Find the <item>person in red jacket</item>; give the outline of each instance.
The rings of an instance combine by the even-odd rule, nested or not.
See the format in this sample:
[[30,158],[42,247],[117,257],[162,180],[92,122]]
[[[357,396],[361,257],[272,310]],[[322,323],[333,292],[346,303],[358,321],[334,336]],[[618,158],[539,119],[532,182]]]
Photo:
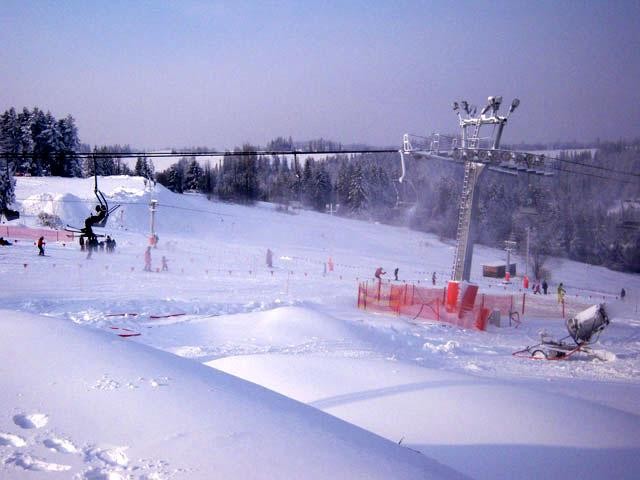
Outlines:
[[378,267],[376,270],[374,275],[376,279],[381,280],[381,276],[387,273],[381,268],[383,267]]
[[144,271],[151,271],[151,247],[149,246],[145,249],[144,260],[145,265],[144,267]]
[[37,244],[37,246],[39,250],[39,256],[44,256],[45,254],[44,250],[44,246],[46,243],[43,236],[42,236],[38,239]]

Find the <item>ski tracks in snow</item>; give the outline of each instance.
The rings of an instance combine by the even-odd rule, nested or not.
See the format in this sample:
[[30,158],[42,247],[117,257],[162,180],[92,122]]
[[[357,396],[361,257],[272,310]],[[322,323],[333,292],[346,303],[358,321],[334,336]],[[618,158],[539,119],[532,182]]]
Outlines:
[[[129,447],[100,444],[94,444],[80,447],[71,439],[47,429],[50,420],[47,414],[36,412],[15,414],[12,418],[13,423],[20,434],[0,431],[0,476],[10,478],[16,470],[45,474],[57,473],[56,479],[66,471],[70,476],[63,478],[72,478],[76,480],[122,480],[126,479],[153,480],[168,479],[185,470],[172,468],[169,463],[163,460],[143,459],[132,461],[127,454]],[[163,377],[156,379],[140,379],[152,387],[168,384],[169,378]]]

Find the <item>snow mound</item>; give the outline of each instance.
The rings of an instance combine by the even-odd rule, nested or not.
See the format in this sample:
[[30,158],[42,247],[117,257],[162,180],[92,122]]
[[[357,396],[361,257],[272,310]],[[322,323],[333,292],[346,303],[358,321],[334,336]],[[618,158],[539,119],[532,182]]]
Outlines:
[[[47,413],[21,414],[13,419],[19,427],[28,428],[27,419],[35,426],[43,426],[45,417],[51,429],[66,432],[65,442],[51,440],[45,446],[71,451],[70,445],[98,445],[82,450],[86,468],[83,478],[113,478],[108,476],[133,469],[152,474],[161,466],[165,471],[188,468],[188,473],[180,478],[209,478],[212,471],[220,478],[381,478],[456,478],[456,473],[422,455],[302,404],[253,384],[200,364],[96,330],[79,327],[67,321],[20,313],[3,311],[0,326],[0,352],[21,368],[2,369],[3,388],[0,392],[0,403],[8,409],[31,409],[40,404]],[[51,463],[39,458],[30,450],[11,452],[0,473],[11,475],[11,468],[42,471],[63,471],[75,469],[73,465]],[[105,390],[90,388],[105,372],[119,387]],[[48,379],[24,390],[24,377]],[[42,361],[42,352],[56,361],[52,364]],[[0,417],[0,429],[7,429],[7,420]],[[153,388],[151,381],[164,384],[164,388]],[[102,446],[113,441],[125,446]],[[278,322],[277,318],[269,318],[266,323]],[[140,459],[155,459],[146,464]]]

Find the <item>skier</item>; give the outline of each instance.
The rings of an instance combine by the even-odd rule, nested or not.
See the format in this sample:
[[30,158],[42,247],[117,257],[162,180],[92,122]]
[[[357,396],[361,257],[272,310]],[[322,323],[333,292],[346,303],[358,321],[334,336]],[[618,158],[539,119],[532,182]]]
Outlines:
[[85,228],[81,230],[87,237],[89,241],[96,236],[95,235],[92,229],[94,225],[99,223],[106,218],[107,213],[107,209],[102,205],[97,205],[95,208],[98,213],[95,215],[91,214],[85,221]]
[[85,249],[85,242],[84,237],[82,234],[79,239],[79,243],[80,245],[81,251],[84,251]]
[[394,270],[394,280],[397,281],[398,281],[398,276],[399,268],[396,267]]
[[536,294],[540,294],[541,292],[540,282],[536,280],[533,285],[533,293]]
[[622,288],[620,294],[621,301],[622,299],[623,301],[626,295],[626,292],[624,288]]
[[39,256],[44,256],[45,254],[44,249],[44,245],[46,245],[46,243],[43,236],[42,236],[38,239],[37,244],[37,246],[39,250]]
[[268,268],[273,268],[272,262],[273,260],[273,252],[269,249],[267,249],[266,258],[266,263]]
[[374,275],[375,277],[376,278],[381,281],[381,276],[387,273],[381,268],[383,267],[378,267],[376,270]]
[[547,296],[548,285],[546,279],[543,279],[542,284],[542,288],[545,296],[546,294]]
[[12,245],[12,243],[4,239],[4,237],[0,237],[0,245],[5,246]]
[[93,251],[98,248],[98,242],[97,237],[94,236],[87,239],[85,247],[88,253],[86,259],[91,259]]
[[560,282],[559,286],[558,284],[557,293],[558,303],[563,303],[566,292],[562,282]]
[[435,270],[432,274],[432,285],[436,286],[436,273]]
[[168,271],[168,267],[167,260],[165,256],[162,256],[162,260],[161,258],[162,264],[162,271]]
[[145,249],[144,260],[145,265],[144,267],[144,271],[151,271],[151,247],[149,246]]

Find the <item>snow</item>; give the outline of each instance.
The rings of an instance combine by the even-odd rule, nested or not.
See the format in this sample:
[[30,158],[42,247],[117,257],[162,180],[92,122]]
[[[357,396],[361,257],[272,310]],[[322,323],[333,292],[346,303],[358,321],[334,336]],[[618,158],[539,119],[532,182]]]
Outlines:
[[[454,247],[432,236],[405,229],[301,211],[294,215],[279,213],[268,203],[249,207],[208,201],[200,195],[177,195],[135,177],[105,177],[98,180],[111,205],[121,203],[103,231],[118,240],[115,254],[96,252],[89,260],[77,245],[49,242],[46,257],[39,257],[31,239],[0,249],[0,355],[0,477],[99,479],[134,478],[539,478],[566,474],[583,478],[635,478],[640,464],[640,319],[638,312],[640,277],[559,259],[554,260],[551,290],[562,280],[577,312],[604,300],[611,322],[596,346],[610,362],[582,356],[562,363],[513,358],[512,352],[537,343],[541,329],[559,339],[567,334],[554,295],[529,297],[537,316],[526,316],[518,329],[491,327],[487,333],[363,312],[355,307],[358,280],[370,279],[376,267],[398,268],[402,280],[428,282],[436,270],[439,287],[448,275]],[[60,216],[64,223],[80,226],[95,204],[92,179],[18,177],[16,193],[22,224],[34,226],[40,210]],[[500,251],[476,246],[472,276],[483,292],[519,292],[519,279],[509,285],[481,277],[482,264],[501,257]],[[158,200],[155,224],[161,242],[152,250],[153,272],[142,271],[150,221],[149,202]],[[274,269],[265,268],[266,248],[274,250]],[[157,272],[162,255],[168,259],[169,272]],[[331,255],[336,271],[324,274],[324,264]],[[615,298],[623,285],[628,294],[624,302]],[[141,335],[125,338],[117,334],[134,332]]]

